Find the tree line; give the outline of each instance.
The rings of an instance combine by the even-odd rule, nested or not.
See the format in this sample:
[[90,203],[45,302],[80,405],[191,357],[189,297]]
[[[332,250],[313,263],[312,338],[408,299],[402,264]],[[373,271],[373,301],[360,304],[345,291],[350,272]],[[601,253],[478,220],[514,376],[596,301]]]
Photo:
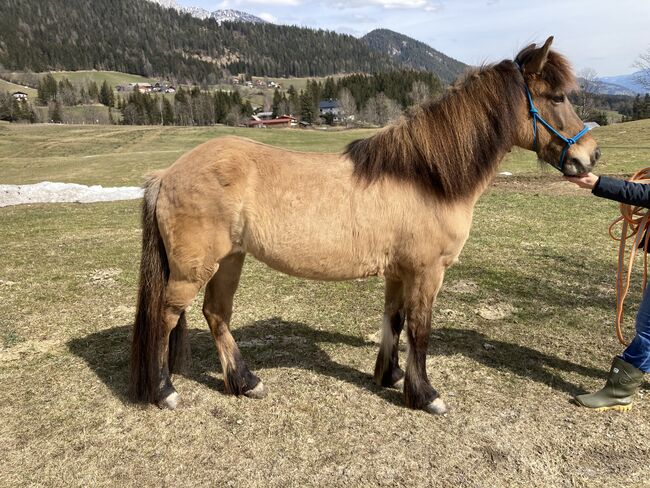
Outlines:
[[375,52],[355,37],[329,31],[271,24],[225,23],[218,25],[214,19],[201,20],[144,0],[113,0],[106,2],[87,0],[4,0],[0,17],[0,63],[8,70],[35,71],[97,69],[176,79],[180,82],[214,84],[225,69],[233,73],[247,73],[251,75],[312,77],[344,72],[375,72],[393,68],[395,64],[385,55]]
[[92,80],[79,84],[73,84],[68,78],[64,78],[57,82],[53,75],[49,73],[39,79],[37,85],[37,98],[36,103],[40,105],[47,105],[50,103],[57,102],[64,106],[72,106],[83,104],[100,103],[109,107],[114,106],[115,102],[113,87],[108,84],[105,79],[100,87]]
[[630,110],[624,113],[624,117],[623,121],[632,121],[637,120],[646,119],[650,118],[650,94],[646,93],[644,97],[641,97],[641,95],[636,95],[633,102]]
[[133,90],[126,98],[119,97],[116,105],[122,116],[121,124],[130,125],[163,125],[202,126],[218,124],[237,126],[246,118],[250,118],[253,113],[253,108],[249,101],[243,100],[237,91],[230,92],[222,91],[211,92],[203,91],[198,87],[187,90],[180,87],[173,97],[158,94],[142,93]]
[[[271,112],[273,118],[283,115],[291,115],[308,124],[335,123],[332,115],[321,118],[319,105],[322,100],[337,100],[340,108],[348,120],[351,118],[358,122],[375,125],[384,125],[398,116],[409,106],[437,96],[442,92],[442,85],[436,76],[430,73],[406,70],[371,75],[353,75],[336,79],[329,77],[323,81],[312,79],[307,82],[305,89],[299,91],[291,84],[286,91],[276,90],[265,98],[264,104],[256,110]],[[169,125],[208,125],[217,124],[238,125],[253,115],[254,111],[250,101],[243,99],[237,90],[230,92],[222,91],[208,92],[196,86],[190,89],[179,88],[173,98],[159,94],[132,92],[125,98],[119,96],[115,105],[122,115],[122,123],[140,125],[152,124]]]
[[284,114],[291,114],[308,123],[321,123],[333,124],[334,116],[328,114],[324,118],[320,116],[319,102],[329,100],[335,100],[345,120],[374,125],[384,125],[398,116],[408,107],[438,97],[442,92],[442,83],[433,73],[410,70],[397,70],[389,72],[366,75],[362,74],[345,76],[337,79],[329,77],[322,81],[313,79],[308,81],[304,90],[297,91],[292,84],[285,93],[276,89],[272,98],[266,100],[264,109],[272,112],[273,117]]

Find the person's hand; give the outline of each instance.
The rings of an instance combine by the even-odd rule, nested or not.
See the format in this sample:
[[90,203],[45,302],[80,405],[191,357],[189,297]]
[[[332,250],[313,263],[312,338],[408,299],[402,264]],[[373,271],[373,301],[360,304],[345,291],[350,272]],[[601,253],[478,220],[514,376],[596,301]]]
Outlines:
[[593,189],[599,177],[590,172],[585,175],[575,176],[564,176],[565,179],[577,185],[581,188],[592,190]]

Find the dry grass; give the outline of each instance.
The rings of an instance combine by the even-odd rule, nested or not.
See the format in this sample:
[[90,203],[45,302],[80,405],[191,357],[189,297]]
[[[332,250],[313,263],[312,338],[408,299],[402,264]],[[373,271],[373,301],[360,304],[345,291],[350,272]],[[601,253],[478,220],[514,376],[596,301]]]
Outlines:
[[[0,381],[4,394],[0,402],[2,454],[1,486],[471,486],[645,486],[650,475],[650,412],[645,398],[628,414],[588,412],[569,403],[571,394],[601,386],[610,358],[621,350],[612,333],[614,248],[606,235],[606,225],[617,206],[582,193],[547,187],[560,181],[553,173],[536,179],[502,180],[478,204],[473,232],[458,265],[450,270],[434,313],[435,325],[427,364],[430,378],[451,407],[450,415],[440,418],[403,408],[398,392],[374,387],[371,376],[378,347],[370,339],[380,324],[383,286],[380,280],[322,283],[289,278],[248,260],[236,300],[233,331],[251,368],[263,379],[271,394],[261,402],[225,396],[215,349],[197,303],[189,314],[194,363],[188,375],[174,378],[183,401],[175,412],[135,406],[126,399],[128,342],[133,315],[140,238],[137,202],[82,205],[35,205],[0,209],[0,298],[5,310],[0,322]],[[41,147],[58,148],[57,140],[24,127]],[[127,179],[120,168],[97,166],[101,178]],[[0,146],[0,165],[9,160],[9,146]],[[30,146],[34,159],[50,157]],[[186,145],[199,134],[190,131]],[[37,177],[26,169],[24,178]]]

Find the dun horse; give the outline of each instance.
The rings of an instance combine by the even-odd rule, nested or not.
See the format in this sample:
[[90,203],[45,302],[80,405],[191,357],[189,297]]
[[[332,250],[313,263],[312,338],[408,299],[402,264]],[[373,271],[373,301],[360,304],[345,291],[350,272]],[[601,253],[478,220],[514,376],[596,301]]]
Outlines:
[[[352,142],[342,154],[320,154],[284,150],[237,137],[222,137],[202,144],[147,181],[142,215],[143,239],[139,294],[132,346],[131,373],[134,397],[173,409],[179,400],[170,378],[188,352],[185,310],[205,285],[203,311],[215,341],[228,393],[261,399],[267,393],[261,380],[248,368],[229,329],[233,301],[246,253],[282,272],[299,277],[321,280],[343,280],[382,275],[386,281],[382,340],[374,371],[375,382],[381,386],[402,388],[406,406],[438,414],[446,412],[445,404],[428,380],[425,365],[433,305],[446,269],[456,261],[469,234],[474,205],[491,181],[503,156],[514,146],[536,150],[538,158],[552,164],[560,160],[565,175],[583,174],[591,169],[601,153],[589,135],[577,142],[560,134],[575,134],[584,127],[565,95],[577,86],[567,59],[550,49],[552,37],[542,46],[529,45],[515,58],[474,70],[437,101],[426,103],[403,119],[368,138]],[[398,339],[406,322],[409,349],[404,372],[398,364]],[[559,131],[537,131],[538,116]]]

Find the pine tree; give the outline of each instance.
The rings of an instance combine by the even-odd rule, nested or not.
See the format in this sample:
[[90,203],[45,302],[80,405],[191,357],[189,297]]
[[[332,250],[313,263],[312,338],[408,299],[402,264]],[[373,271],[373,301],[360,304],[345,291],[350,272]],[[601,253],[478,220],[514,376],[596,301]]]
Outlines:
[[39,80],[37,88],[37,100],[40,105],[46,105],[50,102],[56,98],[58,91],[58,87],[55,78],[49,73]]
[[171,103],[167,97],[163,97],[163,104],[162,115],[163,125],[174,125],[174,113],[173,108]]
[[61,104],[59,100],[54,101],[50,103],[48,111],[48,117],[51,123],[62,123],[62,109]]
[[282,96],[277,87],[274,92],[272,103],[272,118],[277,118],[280,114],[279,113],[280,105],[282,102]]
[[309,123],[313,123],[315,118],[315,114],[313,101],[311,97],[305,92],[301,91],[299,96],[300,104],[300,117],[303,122]]
[[98,102],[108,107],[114,107],[114,95],[112,87],[109,86],[105,79],[101,86],[98,97]]
[[332,77],[328,77],[323,88],[322,98],[327,99],[335,99],[337,95],[336,85]]
[[88,85],[88,90],[87,88],[89,99],[90,97],[91,102],[97,102],[98,100],[99,94],[99,90],[95,81],[91,81]]
[[297,92],[294,86],[290,85],[287,91],[289,107],[289,113],[292,115],[297,115],[300,111],[300,100]]

